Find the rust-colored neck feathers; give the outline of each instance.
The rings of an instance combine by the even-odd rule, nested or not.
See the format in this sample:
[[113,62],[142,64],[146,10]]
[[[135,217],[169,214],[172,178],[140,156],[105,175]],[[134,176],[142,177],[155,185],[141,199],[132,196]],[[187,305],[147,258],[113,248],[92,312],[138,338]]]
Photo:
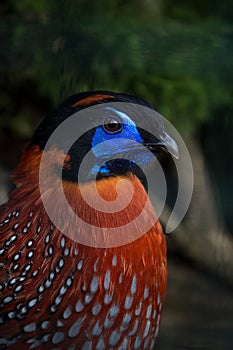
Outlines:
[[[26,201],[38,205],[45,205],[49,216],[55,217],[59,217],[60,224],[59,228],[63,231],[71,238],[80,242],[79,236],[75,237],[74,227],[79,226],[79,234],[86,236],[88,231],[90,237],[89,244],[95,246],[96,239],[100,240],[97,247],[101,247],[120,246],[135,240],[151,228],[157,220],[156,215],[147,195],[141,183],[134,175],[110,177],[94,182],[89,182],[78,185],[77,183],[62,181],[57,172],[57,167],[62,167],[63,161],[67,159],[62,152],[59,152],[55,149],[48,152],[45,159],[41,163],[42,153],[39,148],[35,147],[28,150],[22,159],[19,166],[16,171],[14,178],[16,185],[16,189],[11,193],[10,198],[17,201],[21,198],[25,198]],[[124,230],[118,230],[115,235],[109,235],[108,229],[124,226]],[[70,220],[71,208],[76,217],[78,221]],[[98,228],[99,236],[96,238],[96,228]],[[85,244],[85,236],[80,240]],[[91,236],[93,236],[93,240],[91,243]]]
[[[166,289],[166,245],[162,230],[144,188],[135,176],[114,177],[97,181],[96,188],[94,183],[77,184],[68,182],[62,182],[55,169],[63,164],[64,154],[55,150],[49,151],[46,162],[41,164],[42,151],[35,145],[25,153],[13,178],[17,188],[10,193],[9,200],[0,216],[1,250],[2,301],[0,305],[2,309],[1,342],[7,349],[12,350],[17,347],[23,350],[38,348],[48,349],[57,348],[61,350],[74,349],[152,349],[158,333],[161,311]],[[64,191],[68,205],[80,220],[75,225],[69,219],[61,196]],[[43,206],[47,204],[51,215],[61,219],[57,227]],[[77,232],[82,232],[81,239],[88,238],[90,245],[80,244],[76,236]],[[119,227],[126,227],[123,231],[116,231],[115,235],[109,235],[109,229]],[[103,200],[102,207],[96,207],[96,192]],[[144,235],[142,231],[149,222],[149,229]],[[96,247],[96,233],[99,228],[98,247]],[[111,204],[107,211],[102,210],[107,203]],[[127,242],[128,238],[128,244],[120,245],[120,242]],[[60,231],[59,224],[64,229]]]

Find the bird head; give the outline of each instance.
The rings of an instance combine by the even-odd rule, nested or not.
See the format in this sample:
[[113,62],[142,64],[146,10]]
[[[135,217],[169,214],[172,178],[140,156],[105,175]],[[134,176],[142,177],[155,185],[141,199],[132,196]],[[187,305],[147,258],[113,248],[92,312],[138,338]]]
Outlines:
[[[85,123],[88,127],[84,131],[72,144],[66,153],[66,162],[62,169],[62,176],[64,181],[79,182],[86,182],[96,178],[98,179],[120,175],[126,175],[131,173],[137,176],[145,186],[145,177],[143,171],[143,167],[148,167],[154,157],[153,154],[157,154],[161,151],[168,152],[177,158],[179,154],[177,146],[175,142],[168,134],[165,130],[162,118],[146,101],[130,95],[105,91],[81,93],[70,97],[56,110],[45,118],[36,131],[33,138],[32,145],[37,145],[43,150],[54,131],[65,121],[71,116],[75,116],[75,121],[77,126],[70,128],[70,134],[79,129],[82,122],[82,116],[84,115]],[[58,145],[51,144],[50,147],[55,146],[61,151],[71,142],[68,136],[60,137]],[[80,166],[82,162],[88,153],[88,160],[80,172]]]

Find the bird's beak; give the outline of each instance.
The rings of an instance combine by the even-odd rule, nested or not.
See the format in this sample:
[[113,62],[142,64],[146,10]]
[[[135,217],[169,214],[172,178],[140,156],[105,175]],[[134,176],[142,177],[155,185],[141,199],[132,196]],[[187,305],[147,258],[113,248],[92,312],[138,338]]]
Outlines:
[[157,152],[161,150],[171,154],[175,159],[178,159],[180,155],[179,152],[178,146],[174,139],[165,132],[164,132],[162,136],[160,136],[160,139],[153,142],[148,143],[144,143],[144,147],[145,146],[153,152]]

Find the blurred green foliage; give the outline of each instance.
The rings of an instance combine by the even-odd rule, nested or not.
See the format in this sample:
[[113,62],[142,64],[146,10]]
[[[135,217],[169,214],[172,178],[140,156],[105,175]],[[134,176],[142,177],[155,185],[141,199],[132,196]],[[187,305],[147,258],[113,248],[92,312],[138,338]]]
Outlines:
[[[32,131],[30,124],[33,103],[41,99],[52,107],[70,94],[89,89],[110,89],[137,94],[149,100],[157,110],[171,120],[179,129],[188,134],[196,133],[204,121],[211,119],[217,109],[223,107],[232,108],[232,90],[231,83],[232,77],[231,40],[233,33],[229,12],[230,1],[223,2],[170,0],[163,1],[137,0],[122,1],[118,0],[97,2],[93,0],[87,2],[83,0],[51,1],[40,0],[36,2],[30,0],[18,1],[1,1],[0,10],[1,21],[0,26],[1,51],[0,58],[0,85],[3,92],[0,100],[1,126],[10,127],[23,136],[29,136]],[[19,91],[24,95],[21,100],[17,98]]]
[[[106,89],[126,92],[138,95],[148,100],[156,109],[173,123],[183,135],[199,137],[202,135],[202,143],[213,181],[217,185],[215,194],[233,230],[231,203],[233,191],[230,181],[233,175],[233,166],[229,166],[229,158],[227,154],[233,154],[232,129],[232,114],[233,110],[232,93],[232,82],[233,70],[232,49],[233,25],[232,27],[233,2],[229,0],[216,1],[208,0],[102,0],[63,0],[57,1],[36,0],[3,0],[0,4],[0,125],[4,132],[0,132],[0,140],[12,135],[18,139],[30,138],[35,126],[47,112],[69,95],[85,90],[94,89]],[[225,157],[221,156],[223,146]],[[229,181],[225,180],[228,173]]]

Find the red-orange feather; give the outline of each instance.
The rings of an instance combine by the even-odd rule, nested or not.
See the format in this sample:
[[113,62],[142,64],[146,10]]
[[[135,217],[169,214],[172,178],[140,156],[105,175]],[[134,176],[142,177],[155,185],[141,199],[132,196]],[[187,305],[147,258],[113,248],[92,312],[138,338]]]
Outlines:
[[115,97],[111,95],[101,94],[96,94],[93,96],[89,96],[80,100],[79,100],[73,104],[72,103],[72,107],[80,107],[89,106],[89,105],[98,101],[100,101],[104,99],[114,99]]
[[[66,237],[53,225],[43,206],[39,185],[39,169],[42,152],[35,146],[27,150],[14,175],[15,189],[9,194],[9,202],[1,208],[0,220],[1,246],[1,319],[0,343],[2,349],[31,349],[35,348],[48,349],[152,349],[159,329],[160,316],[165,294],[167,269],[166,264],[166,244],[160,224],[157,220],[148,232],[129,244],[113,248],[95,248],[82,245]],[[141,212],[147,199],[147,194],[137,177],[130,175],[99,180],[96,185],[99,193],[107,202],[116,199],[116,183],[121,179],[127,179],[134,186],[134,197],[125,209],[118,213],[102,213],[88,206],[81,197],[79,184],[63,182],[63,187],[68,201],[76,214],[88,223],[105,228],[121,226],[135,218]],[[62,152],[52,149],[45,171],[54,173],[53,179],[45,176],[43,180],[50,188],[46,195],[52,198],[55,212],[62,216],[62,209],[59,205],[60,189],[54,165],[61,165]],[[93,182],[81,185],[91,199]],[[151,204],[143,220],[150,220],[155,214]],[[66,228],[73,234],[82,227],[70,227],[67,221]],[[103,240],[110,239],[106,235],[106,229],[103,229]],[[94,229],[83,234],[94,235]],[[125,183],[124,191],[128,192],[128,187]],[[132,230],[141,230],[136,225]],[[130,235],[135,232],[125,232]]]

